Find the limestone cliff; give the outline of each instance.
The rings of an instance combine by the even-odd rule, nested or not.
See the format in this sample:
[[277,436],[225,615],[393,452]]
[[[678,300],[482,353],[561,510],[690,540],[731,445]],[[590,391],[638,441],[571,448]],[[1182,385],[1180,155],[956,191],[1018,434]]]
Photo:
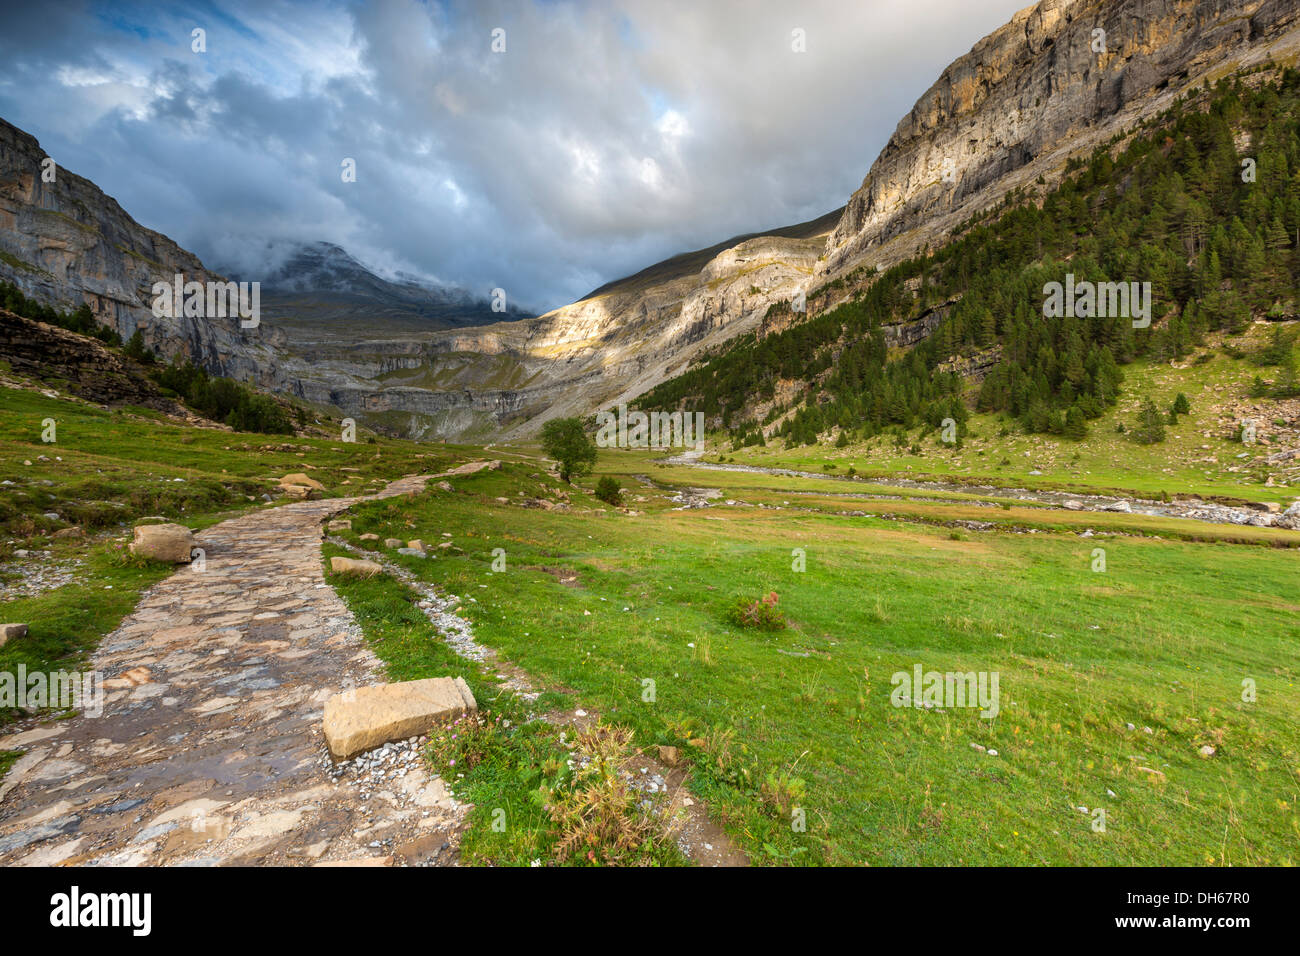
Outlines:
[[1090,151],[1116,133],[1129,130],[1144,117],[1163,110],[1187,87],[1272,59],[1293,64],[1300,49],[1300,4],[1293,0],[1045,0],[1020,12],[948,67],[903,120],[847,205],[818,271],[825,278],[841,275],[864,263],[889,265],[927,245],[938,245],[957,224],[997,203],[1013,187],[1030,185],[1041,174],[1049,185],[1060,178],[1069,157]]
[[114,328],[126,339],[139,327],[147,344],[162,355],[190,357],[213,373],[271,385],[277,341],[272,329],[241,329],[239,319],[156,318],[151,309],[153,284],[183,274],[187,281],[222,281],[193,255],[165,236],[140,225],[94,183],[63,168],[52,168],[52,181],[47,181],[47,156],[34,137],[0,119],[0,278],[17,284],[26,295],[67,310],[87,303],[100,322]]
[[697,354],[757,326],[771,302],[788,298],[808,284],[830,228],[838,220],[839,211],[819,219],[756,237],[742,237],[660,263],[628,278],[605,285],[580,301],[535,318],[465,329],[346,342],[290,332],[290,344],[278,373],[300,397],[332,406],[374,426],[422,438],[517,437],[532,434],[550,417],[590,414],[611,403],[628,400],[683,369]]

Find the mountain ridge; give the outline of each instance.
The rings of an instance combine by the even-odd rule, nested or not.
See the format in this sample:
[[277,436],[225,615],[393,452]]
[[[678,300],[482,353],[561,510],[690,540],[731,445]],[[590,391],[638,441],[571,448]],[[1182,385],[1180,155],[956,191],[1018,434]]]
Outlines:
[[[761,336],[812,319],[867,289],[879,272],[927,247],[942,246],[962,223],[987,211],[1018,187],[1060,182],[1070,162],[1118,132],[1134,128],[1198,82],[1269,59],[1294,60],[1300,47],[1300,7],[1280,0],[1044,0],[1020,12],[952,63],[906,115],[841,213],[680,254],[599,287],[580,300],[538,316],[459,324],[422,313],[462,308],[403,282],[383,279],[338,250],[375,281],[366,289],[272,289],[264,326],[249,331],[232,322],[153,318],[146,306],[150,282],[181,272],[202,282],[223,278],[166,237],[142,227],[90,182],[60,169],[55,184],[41,182],[39,143],[7,122],[0,126],[0,276],[62,307],[89,302],[96,315],[127,337],[138,328],[159,354],[191,358],[212,372],[316,402],[390,432],[425,438],[525,438],[548,420],[634,399],[748,332]],[[806,313],[788,309],[801,293],[809,299]],[[1100,52],[1092,49],[1099,28],[1107,39]],[[365,327],[337,320],[365,317]]]

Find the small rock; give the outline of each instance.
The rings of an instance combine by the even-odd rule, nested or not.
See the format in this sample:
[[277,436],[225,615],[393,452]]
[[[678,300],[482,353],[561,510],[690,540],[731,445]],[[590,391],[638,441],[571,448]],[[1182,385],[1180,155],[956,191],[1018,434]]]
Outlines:
[[28,634],[29,626],[25,623],[8,623],[6,624],[0,624],[0,647],[3,647],[9,640],[24,637]]

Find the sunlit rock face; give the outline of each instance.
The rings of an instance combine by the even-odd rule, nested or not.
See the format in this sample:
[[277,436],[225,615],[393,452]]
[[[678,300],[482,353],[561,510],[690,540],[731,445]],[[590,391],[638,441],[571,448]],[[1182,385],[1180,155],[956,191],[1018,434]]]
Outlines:
[[[584,415],[636,397],[740,333],[768,334],[830,308],[871,281],[875,269],[944,243],[961,222],[998,204],[1012,188],[1045,189],[1059,181],[1069,161],[1168,107],[1188,87],[1266,62],[1295,63],[1300,55],[1300,4],[1293,0],[1046,0],[1022,11],[948,67],[903,120],[844,209],[808,223],[729,241],[659,263],[543,316],[483,324],[482,306],[399,282],[376,283],[341,250],[319,244],[307,251],[311,285],[271,298],[260,328],[243,330],[237,321],[154,317],[149,310],[151,285],[179,273],[201,282],[219,278],[173,241],[138,224],[92,183],[60,169],[53,184],[40,178],[44,155],[35,139],[0,120],[0,274],[34,297],[69,309],[84,302],[125,337],[141,327],[148,343],[164,356],[190,357],[210,371],[308,399],[387,432],[427,439],[479,440],[532,436],[552,416]],[[892,344],[905,347],[931,333],[940,312],[889,332]],[[807,292],[807,312],[768,309]]]
[[1266,60],[1293,61],[1300,41],[1300,5],[1291,0],[1046,0],[1025,9],[948,67],[902,121],[848,204],[829,241],[819,275],[840,275],[865,262],[890,264],[927,245],[936,245],[962,220],[997,203],[1013,187],[1030,185],[1041,174],[1049,185],[1059,179],[1069,156],[1092,150],[1115,133],[1131,129],[1142,117],[1164,110],[1187,87]]

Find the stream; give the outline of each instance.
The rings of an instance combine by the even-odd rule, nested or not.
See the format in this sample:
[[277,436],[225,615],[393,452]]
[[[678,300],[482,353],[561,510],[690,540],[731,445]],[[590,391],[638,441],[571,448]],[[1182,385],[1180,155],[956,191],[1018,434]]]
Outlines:
[[[1228,506],[1192,498],[1167,502],[1128,497],[1096,495],[893,477],[869,477],[822,474],[790,469],[701,461],[702,452],[691,450],[675,456],[657,460],[661,464],[702,469],[823,480],[850,484],[860,482],[865,484],[939,492],[976,495],[1001,501],[1042,503],[1065,510],[1140,514],[1197,520],[1212,523],[1300,529],[1300,501],[1293,503],[1285,512],[1269,510],[1276,505],[1252,507]],[[833,494],[864,498],[889,498],[867,492],[827,492]]]

